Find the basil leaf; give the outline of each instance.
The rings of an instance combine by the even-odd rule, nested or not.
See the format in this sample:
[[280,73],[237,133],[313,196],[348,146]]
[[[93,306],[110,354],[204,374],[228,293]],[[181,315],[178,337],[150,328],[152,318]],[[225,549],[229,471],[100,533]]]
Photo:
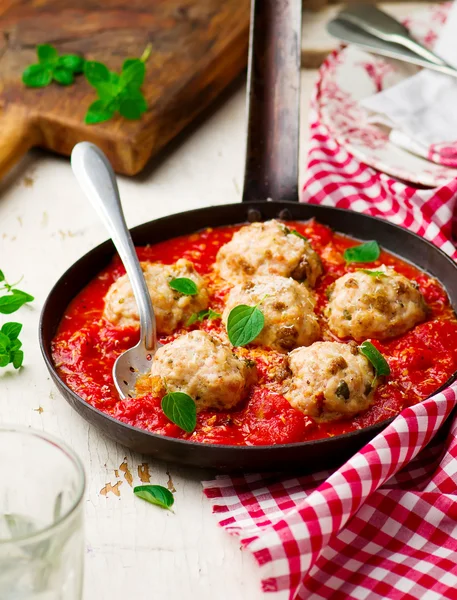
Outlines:
[[143,97],[140,98],[127,98],[123,100],[120,104],[119,111],[122,116],[130,120],[135,120],[140,119],[142,114],[147,110],[147,104]]
[[86,78],[91,85],[97,88],[98,85],[103,82],[110,82],[110,72],[107,67],[103,64],[99,62],[93,61],[86,61],[84,65],[84,73]]
[[94,124],[103,122],[109,120],[113,116],[115,111],[113,107],[107,106],[105,102],[101,100],[97,100],[90,105],[85,117],[85,124]]
[[292,230],[289,231],[289,233],[298,237],[306,241],[308,241],[308,238],[303,235],[297,231],[292,229]]
[[370,341],[364,341],[359,347],[359,351],[370,361],[374,368],[376,373],[376,377],[381,376],[386,376],[390,375],[390,368],[385,358]]
[[5,279],[5,277],[3,271],[0,270],[0,282],[4,281]]
[[62,85],[71,85],[74,81],[74,76],[72,71],[64,67],[56,67],[53,72],[53,77],[55,81]]
[[0,367],[6,367],[10,362],[10,355],[8,354],[4,354],[0,353]]
[[5,353],[9,351],[10,345],[10,339],[5,333],[1,332],[0,333],[0,351],[1,353]]
[[19,290],[12,290],[12,294],[0,297],[0,314],[10,314],[18,310],[25,304],[34,300],[34,298],[28,294]]
[[43,64],[50,63],[56,63],[58,56],[58,52],[53,46],[46,44],[42,45],[38,45],[36,49],[39,63]]
[[373,240],[374,241],[367,242],[360,245],[348,248],[345,250],[343,255],[346,262],[349,263],[355,262],[359,263],[368,262],[372,262],[378,259],[380,255],[380,248],[377,242]]
[[13,368],[18,369],[22,366],[24,357],[24,354],[22,350],[18,350],[13,353],[12,358]]
[[196,428],[196,406],[194,400],[188,395],[182,392],[168,392],[162,399],[161,406],[164,413],[171,421],[186,432],[191,433]]
[[44,87],[50,84],[52,80],[52,68],[48,66],[40,64],[34,64],[27,67],[24,71],[22,75],[22,80],[24,84],[28,87],[37,88]]
[[198,294],[198,288],[195,282],[188,278],[175,278],[170,281],[169,285],[172,289],[177,291],[185,295],[194,295]]
[[14,351],[20,349],[22,346],[22,342],[18,339],[11,341],[10,351]]
[[127,59],[124,63],[122,68],[122,72],[120,76],[120,81],[122,85],[133,84],[135,87],[140,88],[144,81],[145,75],[145,64],[139,59]]
[[381,271],[372,270],[366,269],[357,269],[357,271],[362,272],[373,277],[386,277],[387,275],[385,272]]
[[1,329],[1,333],[2,333],[8,337],[10,341],[16,341],[22,329],[22,324],[15,322],[8,322],[10,323],[5,323]]
[[174,503],[174,498],[172,493],[165,487],[158,485],[144,485],[142,486],[136,486],[133,491],[136,496],[150,503],[161,507],[168,510]]
[[254,340],[260,333],[264,326],[264,316],[261,310],[256,306],[239,305],[232,309],[229,314],[227,322],[227,331],[230,342],[234,346],[245,346]]
[[201,322],[207,318],[209,320],[215,320],[221,318],[221,314],[216,312],[209,308],[210,309],[200,311],[197,313],[193,313],[186,322],[186,326],[189,326],[193,324],[198,321]]
[[59,65],[68,69],[73,73],[77,74],[83,72],[84,63],[85,61],[83,57],[77,55],[71,54],[67,54],[59,57],[58,61],[58,65]]

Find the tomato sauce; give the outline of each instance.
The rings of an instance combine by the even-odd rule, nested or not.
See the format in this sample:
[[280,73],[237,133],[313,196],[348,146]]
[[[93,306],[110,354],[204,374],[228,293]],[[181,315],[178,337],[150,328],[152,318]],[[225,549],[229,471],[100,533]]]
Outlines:
[[[330,437],[366,427],[398,414],[403,408],[421,401],[446,382],[457,369],[457,320],[444,290],[438,282],[414,267],[383,251],[378,260],[369,264],[346,265],[342,255],[345,249],[358,243],[314,221],[286,223],[308,238],[323,260],[324,273],[315,289],[317,296],[316,312],[319,316],[324,340],[339,340],[328,329],[322,314],[326,300],[326,289],[337,278],[358,268],[374,268],[384,264],[393,266],[396,271],[417,282],[430,309],[428,319],[400,337],[384,341],[371,340],[383,354],[390,365],[391,373],[377,388],[373,405],[365,412],[354,418],[331,423],[319,424],[292,407],[280,393],[279,374],[285,363],[285,357],[275,352],[249,346],[235,350],[239,355],[256,361],[259,378],[244,404],[231,411],[206,410],[198,414],[196,430],[189,435],[167,419],[160,407],[161,399],[148,394],[121,401],[118,397],[112,379],[112,367],[118,355],[138,342],[139,334],[137,329],[117,329],[103,319],[104,298],[111,284],[125,271],[118,257],[73,300],[63,318],[53,344],[53,359],[62,380],[91,405],[125,423],[166,436],[213,444],[248,445],[283,444]],[[208,278],[211,308],[222,313],[224,300],[230,288],[219,284],[212,287],[212,268],[218,249],[229,240],[240,225],[206,230],[137,249],[140,260],[172,263],[182,257],[192,261],[199,272]],[[183,327],[171,336],[160,338],[163,344],[188,331],[199,328],[208,331],[216,331],[223,326],[221,321],[206,321]]]

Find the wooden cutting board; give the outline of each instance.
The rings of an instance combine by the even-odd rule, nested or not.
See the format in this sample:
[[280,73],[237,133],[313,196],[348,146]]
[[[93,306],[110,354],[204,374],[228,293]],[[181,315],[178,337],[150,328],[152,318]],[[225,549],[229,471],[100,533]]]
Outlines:
[[[76,142],[85,140],[95,143],[107,154],[117,172],[129,175],[137,174],[150,158],[211,102],[246,66],[249,29],[249,0],[77,0],[1,0],[0,9],[0,176],[32,146],[40,146],[68,156]],[[104,62],[110,69],[119,71],[126,57],[140,57],[148,43],[152,43],[153,51],[146,65],[146,78],[142,90],[148,102],[148,110],[139,121],[128,121],[119,116],[108,122],[96,125],[84,125],[84,117],[88,107],[96,98],[96,93],[83,76],[77,76],[75,84],[66,87],[53,83],[46,88],[34,89],[26,88],[21,81],[22,72],[27,65],[37,62],[35,46],[44,43],[54,44],[60,53],[78,53],[87,59]]]

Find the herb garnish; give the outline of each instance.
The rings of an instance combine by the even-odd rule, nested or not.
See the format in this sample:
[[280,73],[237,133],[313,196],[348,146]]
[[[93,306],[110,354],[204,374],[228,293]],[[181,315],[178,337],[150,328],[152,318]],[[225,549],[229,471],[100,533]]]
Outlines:
[[230,311],[227,321],[227,331],[230,342],[234,346],[245,346],[254,340],[260,333],[264,326],[265,320],[262,311],[256,306],[238,305]]
[[291,234],[296,236],[306,241],[308,241],[308,238],[303,235],[296,230],[288,228],[289,227],[284,226],[284,231],[287,235]]
[[172,493],[165,487],[158,485],[143,485],[141,486],[137,486],[132,490],[136,496],[150,503],[161,507],[162,508],[169,510],[174,503],[174,498]]
[[193,313],[186,322],[186,326],[190,326],[196,322],[202,322],[206,319],[210,320],[216,320],[221,318],[221,314],[209,308],[210,309],[200,311],[197,313]]
[[149,45],[140,59],[128,59],[124,61],[120,75],[110,70],[102,63],[94,61],[87,61],[84,66],[84,73],[88,82],[96,89],[99,98],[90,105],[85,117],[85,124],[94,124],[106,121],[113,117],[117,110],[124,117],[131,120],[139,119],[147,109],[147,103],[140,89],[144,81],[145,75],[145,63],[151,53],[152,45]]
[[380,248],[378,242],[374,241],[367,242],[360,245],[348,248],[345,250],[343,255],[346,262],[350,263],[354,262],[359,263],[372,262],[378,259],[380,255]]
[[[22,329],[22,324],[15,322],[8,322],[3,325],[0,331],[0,367],[5,367],[12,362],[14,369],[19,369],[22,365],[24,357],[24,353],[21,349],[22,343],[18,338]],[[25,304],[34,300],[34,297],[14,287],[18,284],[9,284],[6,280],[3,272],[0,269],[0,281],[3,285],[0,292],[8,292],[0,297],[0,313],[5,314],[10,314],[17,311]]]
[[386,277],[387,275],[384,271],[380,271],[365,269],[357,269],[357,271],[362,272],[370,276],[375,277]]
[[194,401],[189,395],[182,392],[168,392],[162,399],[161,406],[164,413],[172,422],[185,431],[189,433],[193,432],[196,426],[196,406]]
[[375,374],[376,378],[380,376],[386,376],[390,375],[390,368],[385,358],[371,342],[365,340],[359,347],[359,351],[370,361],[373,366],[375,370]]
[[69,85],[73,83],[75,74],[82,73],[85,61],[82,57],[74,54],[66,54],[59,56],[57,50],[52,45],[45,44],[38,45],[36,49],[38,58],[38,63],[27,66],[22,75],[22,81],[28,87],[38,88],[48,86],[53,80],[62,85]]
[[185,295],[198,295],[198,288],[195,282],[188,278],[182,278],[177,278],[173,279],[169,282],[169,286],[174,290],[179,292]]

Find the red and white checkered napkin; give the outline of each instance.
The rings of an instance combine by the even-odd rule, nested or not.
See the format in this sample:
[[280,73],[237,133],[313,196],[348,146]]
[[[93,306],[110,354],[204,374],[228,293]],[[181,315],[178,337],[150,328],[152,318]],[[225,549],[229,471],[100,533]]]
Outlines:
[[[438,600],[442,598],[457,599],[457,417],[453,416],[432,443],[428,445],[457,403],[457,383],[444,392],[405,410],[393,423],[337,471],[283,480],[280,476],[247,475],[242,477],[223,476],[203,484],[221,526],[241,538],[242,545],[253,553],[259,564],[263,590],[276,599],[342,599],[351,598],[375,600],[389,598]],[[457,253],[450,239],[457,186],[457,180],[435,190],[416,190],[376,172],[356,160],[332,140],[314,112],[312,122],[312,146],[309,158],[308,178],[303,193],[303,201],[347,208],[382,217],[410,229],[432,241],[456,259]]]

